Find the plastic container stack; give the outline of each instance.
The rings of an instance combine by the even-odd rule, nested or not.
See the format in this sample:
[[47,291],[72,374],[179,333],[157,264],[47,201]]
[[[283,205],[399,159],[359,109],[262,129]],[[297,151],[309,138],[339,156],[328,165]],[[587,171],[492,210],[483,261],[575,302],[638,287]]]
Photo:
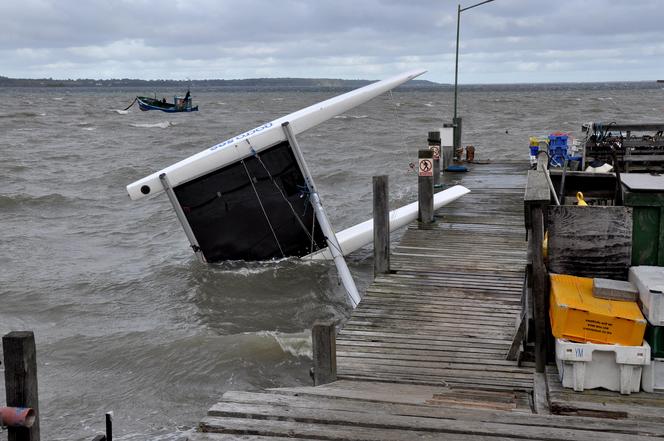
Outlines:
[[562,166],[565,160],[569,159],[568,150],[568,135],[560,132],[556,132],[549,135],[549,153],[551,165],[558,166]]
[[536,137],[530,137],[529,139],[530,157],[530,164],[534,166],[537,162],[537,156],[539,152],[539,148],[540,142],[538,138]]
[[556,361],[560,378],[563,386],[579,391],[586,389],[603,388],[626,394],[639,391],[641,385],[643,367],[650,364],[651,356],[651,348],[644,340],[646,322],[636,302],[598,298],[593,295],[593,279],[566,275],[551,274],[551,286],[550,317],[552,332],[556,340]]
[[629,279],[637,288],[639,292],[639,303],[648,322],[645,338],[652,348],[652,356],[651,363],[644,368],[642,383],[643,390],[647,392],[664,391],[664,267],[652,266],[636,266],[629,269]]

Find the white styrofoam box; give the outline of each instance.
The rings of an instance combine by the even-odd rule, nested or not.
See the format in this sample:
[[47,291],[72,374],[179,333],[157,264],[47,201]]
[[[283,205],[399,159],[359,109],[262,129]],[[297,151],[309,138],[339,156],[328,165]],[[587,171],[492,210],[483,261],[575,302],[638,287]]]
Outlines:
[[647,392],[652,392],[656,391],[660,392],[664,392],[664,359],[660,358],[651,359],[651,364],[643,366],[642,381],[642,389]]
[[629,280],[638,288],[640,301],[644,315],[650,323],[655,326],[664,326],[664,267],[652,266],[637,266],[629,268]]
[[642,346],[627,346],[572,342],[562,339],[556,339],[556,360],[559,374],[563,387],[572,388],[576,391],[581,391],[585,389],[604,388],[624,394],[640,391],[641,382],[642,366],[650,364],[651,348],[645,340]]
[[440,130],[441,142],[441,146],[452,146],[454,145],[453,136],[454,128],[452,127],[445,127],[438,130]]

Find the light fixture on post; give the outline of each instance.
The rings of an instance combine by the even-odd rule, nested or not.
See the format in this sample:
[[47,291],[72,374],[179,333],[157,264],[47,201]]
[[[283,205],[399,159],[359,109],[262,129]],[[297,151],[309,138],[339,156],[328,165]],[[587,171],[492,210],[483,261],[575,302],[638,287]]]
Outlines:
[[454,108],[453,125],[454,129],[453,140],[455,152],[460,147],[461,141],[461,119],[457,114],[457,98],[458,94],[457,90],[458,86],[458,70],[459,48],[460,22],[461,12],[465,11],[490,2],[495,0],[486,0],[464,8],[461,8],[460,3],[458,6],[456,40],[456,50],[455,71],[454,94]]

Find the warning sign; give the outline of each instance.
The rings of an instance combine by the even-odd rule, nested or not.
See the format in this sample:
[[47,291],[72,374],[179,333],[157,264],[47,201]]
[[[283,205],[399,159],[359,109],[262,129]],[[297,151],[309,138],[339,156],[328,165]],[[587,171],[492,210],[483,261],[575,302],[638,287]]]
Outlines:
[[429,147],[431,151],[432,149],[433,155],[433,159],[435,160],[439,160],[440,158],[440,146],[438,145],[430,145]]
[[433,176],[433,160],[428,158],[422,158],[420,159],[419,160],[419,166],[418,168],[419,172],[419,176]]

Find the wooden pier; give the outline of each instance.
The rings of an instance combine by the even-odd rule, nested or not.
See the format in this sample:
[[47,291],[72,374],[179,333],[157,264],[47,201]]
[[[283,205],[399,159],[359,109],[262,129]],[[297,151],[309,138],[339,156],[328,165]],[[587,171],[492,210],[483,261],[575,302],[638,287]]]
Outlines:
[[538,373],[530,351],[524,351],[522,340],[529,332],[529,310],[537,310],[527,303],[528,283],[524,283],[528,255],[524,217],[524,192],[527,176],[527,163],[472,164],[470,174],[451,176],[472,192],[437,212],[434,224],[412,223],[391,253],[390,273],[378,275],[336,337],[336,381],[322,386],[273,389],[260,392],[227,392],[209,411],[190,441],[312,439],[323,440],[505,440],[509,439],[630,440],[664,437],[664,394],[634,394],[627,396],[605,391],[575,392],[561,387],[554,364],[547,365],[545,372]]

